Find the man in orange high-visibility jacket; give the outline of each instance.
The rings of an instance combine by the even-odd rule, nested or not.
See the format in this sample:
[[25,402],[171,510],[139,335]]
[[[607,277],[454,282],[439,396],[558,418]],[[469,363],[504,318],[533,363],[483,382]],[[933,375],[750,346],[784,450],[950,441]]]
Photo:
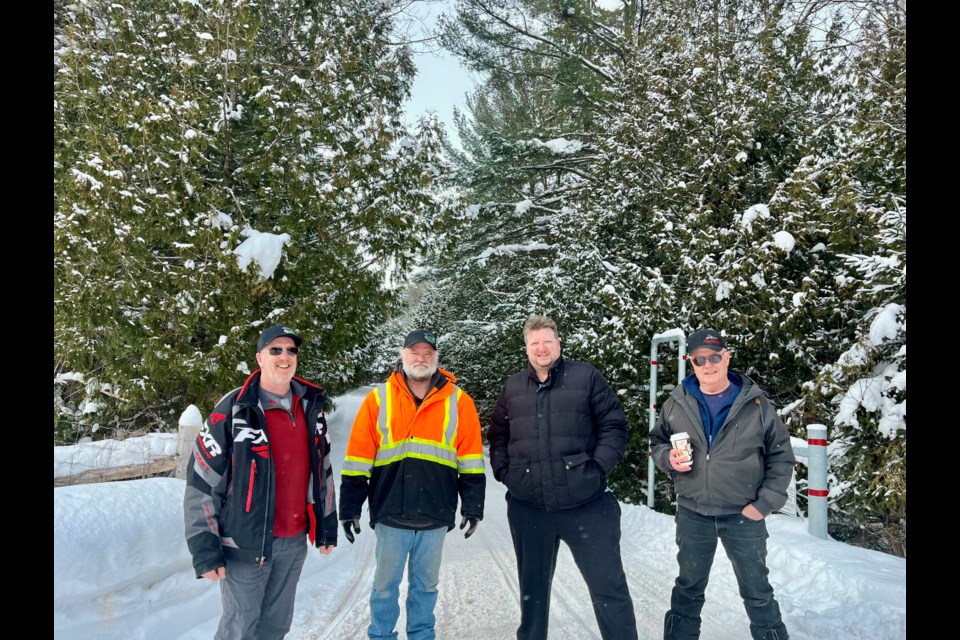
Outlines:
[[376,568],[370,600],[371,622],[368,628],[369,639],[396,639],[395,625],[399,617],[399,587],[409,557],[406,631],[408,640],[435,640],[435,609],[444,536],[454,528],[458,495],[462,518],[460,529],[468,527],[464,537],[470,538],[483,516],[485,481],[480,422],[473,399],[455,384],[456,377],[438,367],[437,338],[432,332],[417,329],[406,336],[396,371],[366,396],[353,425],[342,470],[339,517],[348,540],[353,543],[359,527],[362,504],[369,499],[370,524],[376,534]]

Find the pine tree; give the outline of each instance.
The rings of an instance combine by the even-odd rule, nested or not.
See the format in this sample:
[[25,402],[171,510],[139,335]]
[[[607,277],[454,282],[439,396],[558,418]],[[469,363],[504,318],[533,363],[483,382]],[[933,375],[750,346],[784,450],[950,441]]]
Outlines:
[[804,387],[804,419],[831,426],[830,466],[838,481],[830,488],[834,519],[845,528],[837,534],[854,536],[854,540],[901,555],[906,554],[906,312],[906,48],[905,5],[899,1],[876,4],[857,21],[858,48],[851,52],[852,68],[849,104],[853,112],[844,136],[843,155],[833,168],[848,177],[845,190],[832,202],[831,211],[851,212],[844,227],[845,236],[870,238],[870,242],[850,242],[836,277],[861,311],[854,323],[856,334],[842,354],[826,363]]
[[[395,287],[424,246],[425,234],[439,221],[436,186],[445,169],[436,161],[443,142],[435,121],[424,121],[419,131],[406,131],[401,114],[414,72],[407,48],[390,45],[391,6],[378,0],[249,2],[145,0],[128,5],[94,2],[72,5],[64,20],[55,60],[55,372],[63,380],[54,413],[62,438],[72,438],[114,423],[126,428],[169,427],[188,403],[207,407],[254,368],[252,344],[265,323],[283,322],[297,328],[308,341],[298,373],[337,391],[355,377],[353,354],[397,302]],[[235,253],[243,241],[273,243],[276,264],[248,263]]]

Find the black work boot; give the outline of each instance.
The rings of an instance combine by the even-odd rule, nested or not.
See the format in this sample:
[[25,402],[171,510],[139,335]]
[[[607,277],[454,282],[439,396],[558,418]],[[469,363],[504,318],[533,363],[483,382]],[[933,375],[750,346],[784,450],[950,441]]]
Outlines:
[[756,630],[751,625],[751,634],[755,640],[789,640],[789,636],[785,626],[782,622],[773,627],[761,630]]
[[670,610],[665,614],[664,621],[664,631],[663,640],[698,640],[700,635],[700,626],[701,618],[692,619],[681,617]]

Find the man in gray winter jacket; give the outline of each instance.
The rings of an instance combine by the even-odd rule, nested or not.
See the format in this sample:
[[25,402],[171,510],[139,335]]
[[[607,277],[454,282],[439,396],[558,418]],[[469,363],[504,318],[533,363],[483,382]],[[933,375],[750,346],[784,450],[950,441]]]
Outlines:
[[[693,640],[699,638],[704,595],[719,538],[732,564],[750,623],[751,635],[756,640],[787,640],[788,634],[767,576],[765,516],[784,505],[795,461],[787,429],[759,387],[745,375],[728,370],[731,356],[719,331],[707,328],[692,332],[687,341],[694,374],[685,378],[664,403],[649,439],[654,463],[674,479],[677,496],[676,532],[679,572],[671,597],[671,608],[665,615],[664,640]],[[688,433],[693,463],[670,442],[672,434]]]

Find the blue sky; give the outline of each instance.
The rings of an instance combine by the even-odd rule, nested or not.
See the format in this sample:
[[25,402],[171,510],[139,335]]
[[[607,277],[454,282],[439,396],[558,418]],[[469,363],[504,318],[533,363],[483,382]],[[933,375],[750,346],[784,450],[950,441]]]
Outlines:
[[[414,48],[417,53],[414,58],[417,69],[417,75],[413,87],[411,100],[407,104],[407,119],[412,125],[420,115],[430,111],[435,112],[440,120],[444,123],[448,134],[455,143],[459,146],[459,138],[453,123],[453,111],[454,107],[464,110],[466,92],[474,90],[475,76],[465,69],[454,55],[444,50],[437,44],[418,45]],[[411,10],[424,17],[423,29],[428,30],[433,28],[436,17],[442,13],[452,13],[454,9],[454,0],[442,0],[431,2],[427,2]]]

